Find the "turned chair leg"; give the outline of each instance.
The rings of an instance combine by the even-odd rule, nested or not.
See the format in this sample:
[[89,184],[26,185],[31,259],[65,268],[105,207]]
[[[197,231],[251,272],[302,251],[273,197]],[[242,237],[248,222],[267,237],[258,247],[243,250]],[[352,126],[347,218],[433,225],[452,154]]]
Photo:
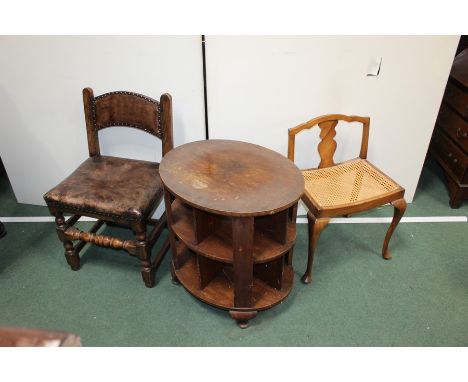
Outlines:
[[390,203],[394,206],[394,214],[393,219],[385,237],[382,250],[382,257],[387,260],[392,258],[390,251],[388,249],[388,245],[392,235],[403,215],[406,209],[407,204],[404,198],[401,198]]
[[155,283],[155,272],[152,266],[151,261],[151,251],[147,243],[146,238],[146,226],[145,225],[136,233],[137,251],[138,255],[140,259],[141,267],[141,274],[146,287],[150,288],[154,287]]
[[312,268],[314,257],[315,250],[321,233],[328,223],[330,219],[328,218],[317,218],[311,213],[309,211],[307,215],[308,219],[308,231],[309,235],[308,256],[308,260],[306,272],[304,274],[301,279],[303,283],[308,284],[312,281]]
[[72,241],[66,238],[64,233],[66,224],[65,223],[65,219],[62,212],[57,212],[55,220],[57,233],[59,238],[62,242],[65,249],[65,257],[68,263],[72,270],[76,271],[80,269],[80,258],[78,254],[74,252],[74,247]]

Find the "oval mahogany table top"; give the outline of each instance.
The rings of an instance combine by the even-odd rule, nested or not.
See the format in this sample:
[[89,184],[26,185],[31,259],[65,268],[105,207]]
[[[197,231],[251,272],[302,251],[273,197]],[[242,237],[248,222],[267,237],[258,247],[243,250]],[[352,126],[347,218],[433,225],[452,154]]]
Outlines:
[[304,187],[304,181],[301,172],[291,161],[276,152],[258,145],[232,140],[206,140],[189,143],[173,149],[165,155],[161,161],[159,170],[162,181],[168,190],[188,204],[199,209],[223,215],[234,216],[258,216],[271,214],[285,209],[296,203],[303,193]]

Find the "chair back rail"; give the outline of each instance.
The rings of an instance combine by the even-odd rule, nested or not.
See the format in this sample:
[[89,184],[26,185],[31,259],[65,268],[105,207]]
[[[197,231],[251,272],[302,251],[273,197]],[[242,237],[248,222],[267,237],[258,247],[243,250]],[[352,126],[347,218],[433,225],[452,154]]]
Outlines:
[[352,122],[359,122],[363,125],[361,146],[359,158],[367,159],[368,140],[369,136],[370,117],[350,116],[339,114],[331,114],[318,117],[297,126],[293,128],[289,129],[288,152],[288,158],[294,162],[295,142],[295,136],[302,131],[318,125],[321,130],[320,135],[321,142],[318,145],[318,150],[321,160],[318,167],[321,168],[333,166],[335,163],[333,158],[336,150],[337,144],[334,138],[336,134],[336,127],[339,121]]
[[95,156],[100,155],[100,150],[98,132],[103,129],[114,126],[122,126],[136,128],[158,137],[162,142],[163,148],[162,152],[163,156],[173,147],[172,126],[172,102],[170,94],[162,94],[159,102],[149,97],[136,93],[124,91],[117,91],[103,94],[99,96],[95,97],[91,88],[84,88],[83,93],[84,108],[88,140],[89,156]]

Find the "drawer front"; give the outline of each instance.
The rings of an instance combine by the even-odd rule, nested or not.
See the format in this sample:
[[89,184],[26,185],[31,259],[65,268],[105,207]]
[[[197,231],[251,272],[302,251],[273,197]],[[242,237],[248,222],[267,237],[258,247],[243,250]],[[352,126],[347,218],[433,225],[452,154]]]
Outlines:
[[449,136],[462,147],[466,154],[468,152],[468,123],[462,118],[447,106],[443,104],[440,109],[440,111],[437,120],[437,124],[442,127]]
[[453,83],[449,81],[447,85],[446,90],[444,96],[444,102],[449,104],[458,112],[465,118],[468,118],[468,93],[465,92]]
[[466,182],[466,178],[465,180],[464,177],[467,165],[467,156],[452,142],[444,134],[437,130],[434,134],[432,145],[433,149],[439,157],[442,162],[451,170],[460,182]]

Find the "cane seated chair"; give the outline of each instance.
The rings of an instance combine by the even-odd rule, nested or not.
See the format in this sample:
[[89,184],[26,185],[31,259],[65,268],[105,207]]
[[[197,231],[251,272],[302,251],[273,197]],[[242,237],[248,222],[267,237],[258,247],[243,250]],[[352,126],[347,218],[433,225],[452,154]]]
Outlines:
[[[315,251],[320,234],[327,225],[331,217],[352,214],[390,203],[394,206],[394,217],[383,242],[382,255],[384,259],[392,259],[388,246],[390,239],[406,208],[406,202],[404,198],[404,189],[367,160],[367,153],[370,121],[369,117],[350,116],[335,114],[318,117],[293,128],[289,129],[288,158],[294,162],[295,136],[300,132],[318,125],[321,130],[320,135],[321,140],[317,147],[321,159],[318,168],[301,170],[306,184],[302,200],[309,210],[307,214],[308,220],[309,240],[307,269],[301,280],[308,285],[312,280],[312,268]],[[358,158],[336,164],[333,159],[337,144],[334,138],[336,134],[336,127],[339,121],[361,123],[363,128],[360,154]]]
[[[160,219],[151,219],[152,214],[163,198],[163,187],[160,179],[158,163],[101,155],[100,150],[98,132],[105,128],[113,126],[122,126],[138,128],[162,140],[162,152],[163,156],[173,148],[172,127],[172,103],[170,94],[163,94],[159,102],[143,95],[127,92],[111,92],[95,97],[91,88],[84,88],[83,95],[89,156],[71,175],[43,196],[51,213],[55,217],[57,233],[64,246],[66,259],[72,270],[78,270],[80,266],[79,252],[88,243],[116,249],[123,249],[140,260],[142,277],[146,287],[153,287],[155,282],[155,273],[169,247],[169,239],[165,240],[152,262],[151,257],[152,248],[163,230],[167,225],[165,212]],[[104,223],[111,225],[120,225],[131,229],[135,235],[135,240],[125,240],[96,233]],[[89,232],[79,230],[73,226],[82,215],[99,219]],[[73,215],[65,222],[64,213]],[[147,235],[147,225],[154,227]],[[73,246],[73,241],[78,241],[77,245]]]

